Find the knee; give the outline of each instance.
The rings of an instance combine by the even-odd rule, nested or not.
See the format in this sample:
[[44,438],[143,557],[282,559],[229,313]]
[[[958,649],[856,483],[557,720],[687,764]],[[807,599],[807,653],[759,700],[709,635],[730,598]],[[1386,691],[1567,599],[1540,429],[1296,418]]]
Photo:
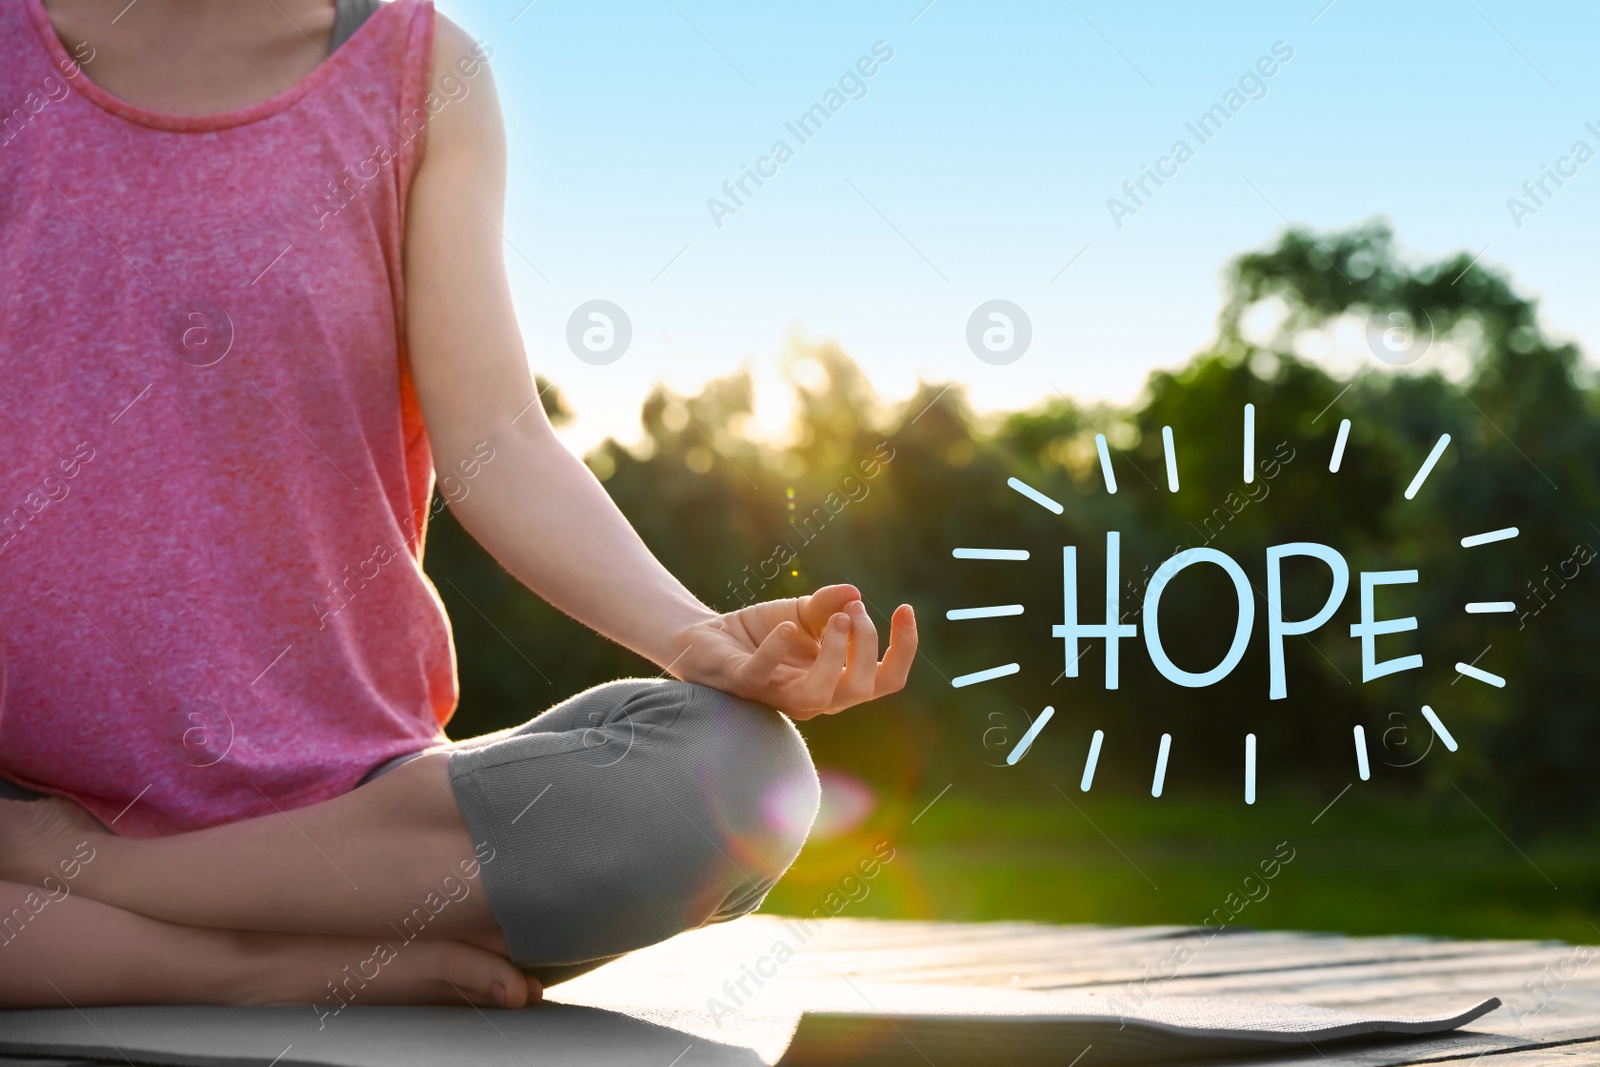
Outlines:
[[[683,743],[693,755],[685,769],[693,772],[700,811],[717,847],[707,850],[707,866],[727,880],[727,890],[712,920],[726,919],[753,910],[799,854],[815,818],[820,800],[820,784],[806,744],[792,722],[774,709],[706,687],[685,684],[685,716],[680,722]],[[727,879],[731,868],[737,869],[737,877]]]
[[504,845],[505,857],[483,867],[490,902],[520,965],[588,965],[754,909],[798,855],[817,812],[821,789],[807,747],[792,722],[775,710],[706,687],[673,681],[639,680],[585,695],[585,701],[562,712],[561,730],[529,730],[451,755],[452,782],[473,833],[475,813],[488,823],[484,833]]

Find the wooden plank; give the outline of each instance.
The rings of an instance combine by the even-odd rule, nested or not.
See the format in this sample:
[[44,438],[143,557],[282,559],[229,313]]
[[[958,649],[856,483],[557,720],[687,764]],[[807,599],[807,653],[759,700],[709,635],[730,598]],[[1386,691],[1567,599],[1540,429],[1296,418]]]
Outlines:
[[[1402,1002],[1415,1011],[1439,1010],[1464,1000],[1498,995],[1507,1006],[1476,1024],[1477,1028],[1547,1041],[1600,1035],[1600,975],[1580,970],[1562,983],[1553,965],[1570,960],[1563,950],[1480,962],[1470,959],[1454,961],[1448,968],[1418,963],[1314,969],[1309,971],[1249,973],[1202,978],[1180,977],[1170,982],[1152,983],[1151,992],[1181,995],[1236,996],[1260,995],[1281,1001],[1317,1004],[1349,1010],[1366,1010]],[[1526,986],[1536,982],[1533,993]]]
[[[1315,933],[1235,931],[1202,942],[1191,927],[1049,926],[1025,923],[962,924],[829,918],[804,935],[779,916],[754,916],[681,936],[624,958],[591,976],[624,988],[631,983],[679,992],[694,1002],[715,994],[781,939],[796,953],[780,970],[781,981],[809,979],[1085,990],[1108,998],[1127,996],[1130,980],[1152,995],[1259,996],[1276,1001],[1415,1014],[1458,1007],[1491,994],[1538,1010],[1519,1018],[1505,1008],[1474,1023],[1470,1030],[1425,1039],[1333,1045],[1237,1061],[1237,1067],[1398,1067],[1419,1063],[1475,1064],[1479,1067],[1550,1067],[1600,1062],[1600,965],[1581,966],[1562,982],[1548,979],[1573,954],[1571,945],[1533,941],[1457,941],[1420,937],[1349,938]],[[1171,978],[1140,982],[1186,945],[1192,952]],[[1530,993],[1523,983],[1546,981],[1544,994]],[[0,1059],[0,1067],[24,1067],[26,1061]]]
[[1469,956],[1450,959],[1351,962],[1347,964],[1284,968],[1265,960],[1259,969],[1238,968],[1224,972],[1182,974],[1168,981],[1147,983],[1153,987],[1185,987],[1183,992],[1204,993],[1220,987],[1234,988],[1242,978],[1300,1000],[1355,989],[1380,989],[1386,985],[1410,990],[1425,982],[1441,988],[1461,985],[1480,989],[1490,982],[1505,995],[1523,993],[1523,985],[1548,972],[1567,956],[1562,952],[1483,958]]
[[[996,947],[996,952],[979,956],[932,953],[905,953],[893,963],[896,973],[909,980],[963,984],[1022,984],[1031,988],[1104,987],[1115,988],[1130,983],[1164,984],[1173,975],[1189,979],[1242,973],[1255,975],[1361,967],[1374,968],[1394,967],[1442,973],[1490,966],[1507,971],[1547,959],[1559,959],[1567,950],[1549,950],[1542,956],[1515,955],[1509,950],[1496,956],[1467,949],[1421,953],[1412,958],[1373,952],[1358,945],[1342,946],[1337,952],[1320,945],[1314,949],[1276,949],[1266,945],[1237,945],[1224,952],[1198,952],[1184,956],[1167,947],[1130,959],[1126,952],[1112,955],[1081,953],[1075,958],[1046,952],[1042,958],[1031,958]],[[830,957],[808,956],[808,963],[819,966],[832,962]],[[860,960],[841,951],[838,958]]]
[[1573,1067],[1600,1063],[1600,1041],[1582,1041],[1535,1050],[1518,1051],[1484,1060],[1485,1067]]
[[[1078,930],[1059,938],[1049,927],[972,929],[946,924],[916,924],[916,931],[885,931],[898,924],[838,919],[819,925],[802,946],[791,929],[772,917],[758,916],[724,927],[715,935],[701,930],[639,953],[614,966],[650,966],[664,973],[686,964],[697,970],[710,956],[734,961],[781,938],[798,948],[791,972],[814,977],[849,975],[940,983],[1069,987],[1118,986],[1145,978],[1174,953],[1175,943],[1149,935],[1166,935],[1175,927],[1107,935]],[[1494,974],[1513,977],[1525,968],[1530,979],[1571,951],[1565,946],[1528,942],[1454,942],[1425,939],[1358,939],[1292,934],[1233,934],[1195,952],[1178,970],[1177,983],[1237,974],[1267,977],[1275,987],[1337,990],[1342,985],[1389,976],[1431,975],[1448,982],[1451,975]]]
[[[1467,942],[1419,938],[1372,938],[1350,939],[1332,935],[1296,933],[1230,933],[1207,941],[1188,927],[1141,927],[1109,937],[1087,937],[1079,931],[1065,937],[1054,928],[1043,926],[993,930],[970,930],[957,937],[949,926],[929,924],[904,942],[909,951],[937,951],[952,945],[964,944],[979,949],[1004,942],[1015,942],[1025,955],[1047,956],[1067,946],[1077,951],[1098,946],[1112,951],[1118,946],[1161,945],[1187,943],[1195,952],[1224,953],[1233,949],[1260,951],[1256,946],[1271,944],[1292,946],[1312,952],[1339,955],[1418,956],[1459,954],[1464,951],[1500,952],[1513,945],[1533,946],[1541,942]],[[836,919],[824,924],[815,941],[818,945],[862,948],[875,947],[876,940],[867,921]]]
[[1339,1048],[1329,1046],[1301,1053],[1209,1061],[1206,1067],[1414,1067],[1426,1064],[1438,1064],[1442,1067],[1460,1067],[1466,1063],[1477,1067],[1587,1067],[1600,1062],[1600,1041],[1582,1041],[1534,1046],[1500,1047],[1473,1041],[1430,1040]]
[[[1524,989],[1524,982],[1548,982],[1544,1008],[1519,1019],[1506,1007],[1473,1025],[1471,1031],[1430,1039],[1324,1050],[1250,1062],[1378,1067],[1419,1062],[1500,1058],[1516,1050],[1554,1049],[1600,1038],[1600,967],[1582,968],[1559,985],[1547,978],[1574,950],[1566,944],[1534,941],[1458,941],[1419,937],[1346,938],[1331,934],[1235,931],[1200,944],[1189,927],[1135,928],[1059,927],[1013,923],[979,924],[898,923],[840,917],[819,924],[785,969],[784,977],[1088,990],[1113,998],[1128,994],[1129,981],[1153,995],[1253,996],[1353,1010],[1386,1010],[1412,1014],[1458,1007],[1463,1002],[1494,995],[1529,1010],[1540,1003]],[[714,940],[691,941],[703,931],[638,955],[637,964],[677,971],[691,983],[708,972],[731,974],[785,932],[781,919],[756,915],[740,930],[733,923]],[[1184,944],[1196,946],[1173,978],[1137,984]]]
[[907,980],[969,984],[1019,984],[1031,988],[1120,985],[1171,969],[1180,950],[1190,955],[1178,970],[1185,975],[1251,973],[1365,963],[1374,966],[1397,960],[1456,960],[1460,966],[1483,967],[1489,957],[1517,958],[1530,948],[1560,953],[1565,947],[1546,948],[1535,942],[1454,942],[1406,938],[1354,940],[1320,935],[1286,934],[1230,934],[1206,943],[1169,937],[1184,928],[1154,928],[1158,937],[1126,937],[1096,940],[1077,934],[1068,939],[1057,938],[1051,928],[985,931],[985,938],[970,930],[958,940],[947,938],[944,928],[925,928],[888,958],[871,951],[875,941],[861,920],[832,920],[849,925],[822,928],[803,951],[805,971],[816,976],[849,971]]
[[1129,944],[1102,951],[1079,949],[1076,958],[1064,962],[1047,935],[1028,938],[1019,946],[1008,939],[954,949],[938,944],[938,933],[928,932],[935,942],[898,951],[892,960],[863,952],[860,939],[841,937],[836,948],[820,936],[803,951],[805,968],[817,976],[848,971],[923,981],[1065,987],[1117,986],[1178,968],[1176,979],[1151,978],[1147,985],[1161,987],[1241,974],[1281,989],[1304,989],[1324,993],[1357,983],[1369,987],[1385,978],[1431,977],[1446,985],[1468,978],[1492,975],[1497,992],[1520,991],[1522,982],[1535,980],[1569,956],[1570,946],[1533,942],[1451,942],[1386,939],[1350,939],[1293,935],[1231,935],[1225,944],[1205,946],[1180,964],[1168,946],[1157,945],[1160,955],[1131,956]]

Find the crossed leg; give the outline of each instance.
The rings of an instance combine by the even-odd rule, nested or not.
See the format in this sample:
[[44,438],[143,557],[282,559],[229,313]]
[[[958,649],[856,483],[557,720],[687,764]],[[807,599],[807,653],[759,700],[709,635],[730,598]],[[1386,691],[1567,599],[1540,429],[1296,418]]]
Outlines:
[[[526,969],[552,979],[696,926],[753,909],[799,850],[817,805],[816,778],[797,732],[775,712],[686,683],[630,681],[589,690],[521,728],[421,755],[367,785],[322,803],[156,840],[126,840],[72,818],[61,802],[0,803],[0,926],[31,887],[60,883],[63,860],[76,855],[69,897],[45,907],[21,934],[0,944],[0,958],[26,944],[26,977],[0,978],[0,1007],[25,1003],[195,1001],[461,1002],[517,1007],[540,995]],[[103,974],[77,965],[84,944],[96,945]],[[523,799],[554,794],[522,825]],[[51,1000],[38,990],[53,972],[67,980]],[[457,798],[460,790],[480,799],[470,820]],[[773,800],[789,797],[789,817],[774,817]],[[505,853],[490,865],[484,845]],[[108,948],[121,963],[105,966]]]
[[[420,888],[432,872],[434,893],[451,867],[475,855],[450,796],[444,755],[420,757],[364,788],[300,811],[154,840],[119,839],[66,801],[0,801],[0,1008],[129,1003],[343,1003],[459,1003],[517,1009],[540,997],[540,988],[505,958],[504,942],[480,890],[472,891],[456,866],[455,898],[421,938],[400,937],[381,917],[403,918],[430,890]],[[381,966],[372,966],[379,942],[390,946]],[[344,860],[335,866],[328,847]]]
[[[136,1003],[245,1004],[325,1002],[330,984],[345,977],[344,968],[373,955],[372,939],[209,929],[166,923],[74,895],[49,901],[36,886],[0,881],[0,910],[9,922],[0,947],[0,1008],[87,1006]],[[519,1008],[540,997],[540,989],[505,959],[482,947],[439,939],[412,944],[361,990],[361,1004],[471,1003],[483,1007]],[[30,916],[19,925],[15,916]]]
[[[134,839],[72,827],[41,812],[27,821],[0,811],[0,878],[39,884],[81,839],[88,842],[95,859],[80,865],[71,885],[76,893],[153,919],[208,928],[294,933],[394,936],[392,927],[431,893],[441,893],[441,881],[475,862],[474,848],[451,792],[447,750],[424,754],[359,789],[311,806],[162,838]],[[503,951],[505,947],[483,892],[477,890],[444,908],[428,926],[431,936],[476,937]]]

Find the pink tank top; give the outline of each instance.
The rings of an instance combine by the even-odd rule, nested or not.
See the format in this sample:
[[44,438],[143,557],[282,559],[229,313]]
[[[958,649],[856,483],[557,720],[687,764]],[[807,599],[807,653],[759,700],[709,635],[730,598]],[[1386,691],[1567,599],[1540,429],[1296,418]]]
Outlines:
[[76,800],[126,836],[157,836],[302,806],[344,793],[378,762],[437,742],[457,700],[452,642],[445,611],[420,565],[434,471],[405,361],[402,250],[406,196],[430,113],[449,102],[427,95],[435,12],[426,0],[384,4],[331,59],[279,96],[242,110],[193,118],[152,113],[115,99],[92,83],[93,54],[69,55],[38,0],[3,0],[0,9],[0,622],[4,675],[0,717],[0,776]]

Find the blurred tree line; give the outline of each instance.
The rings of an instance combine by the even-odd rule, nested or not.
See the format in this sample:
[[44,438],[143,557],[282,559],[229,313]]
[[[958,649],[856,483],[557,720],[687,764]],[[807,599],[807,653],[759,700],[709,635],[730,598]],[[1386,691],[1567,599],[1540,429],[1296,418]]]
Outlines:
[[[923,780],[1006,793],[1021,776],[1075,792],[1093,730],[1106,731],[1094,788],[1147,796],[1160,734],[1174,735],[1164,797],[1242,789],[1244,734],[1258,735],[1259,797],[1305,789],[1329,796],[1357,778],[1352,726],[1365,727],[1374,775],[1362,788],[1455,798],[1455,790],[1522,830],[1588,824],[1600,809],[1594,761],[1600,750],[1600,619],[1595,611],[1600,543],[1600,393],[1576,346],[1543,334],[1533,301],[1465,254],[1424,264],[1402,262],[1384,225],[1311,237],[1298,232],[1232,262],[1216,340],[1179,372],[1154,374],[1137,406],[1084,408],[1063,395],[1033,410],[979,418],[957,385],[934,382],[894,409],[879,403],[856,365],[833,344],[804,351],[826,374],[801,387],[794,444],[775,450],[739,432],[753,399],[746,374],[708,383],[696,397],[654,392],[642,411],[643,445],[605,443],[586,459],[651,548],[699,597],[720,610],[847,580],[861,588],[886,637],[885,613],[904,600],[917,607],[923,651],[904,694],[803,726],[819,762],[866,778],[889,803],[908,804]],[[455,625],[463,700],[450,732],[459,738],[511,725],[581,688],[617,677],[660,670],[578,626],[520,587],[444,512],[433,527],[426,560]],[[1181,688],[1157,674],[1143,645],[1142,591],[1156,568],[1177,551],[1205,545],[1230,555],[1256,587],[1256,620],[1245,657],[1225,680],[1204,689]],[[1344,555],[1351,587],[1335,616],[1315,633],[1285,640],[1288,699],[1268,700],[1265,549],[1291,541],[1320,541]],[[1233,585],[1218,566],[1185,569],[1161,598],[1160,635],[1174,663],[1201,672],[1223,659],[1238,612]],[[1350,380],[1336,379],[1295,353],[1295,336],[1344,321],[1388,321],[1399,313],[1433,335],[1433,353],[1412,368],[1371,364]],[[1106,530],[1120,531],[1121,612],[1141,633],[1121,646],[1120,688],[1105,690],[1103,640],[1085,640],[1077,678],[1063,677],[1061,546],[1077,545],[1080,621],[1103,622]],[[1359,619],[1359,572],[1416,568],[1420,582],[1378,590],[1378,618],[1417,616],[1417,631],[1378,638],[1378,659],[1420,653],[1424,667],[1362,683],[1360,648],[1348,627]],[[1284,566],[1285,617],[1306,618],[1328,595],[1328,567],[1314,559],[1291,559]],[[1006,768],[1004,756],[1046,704],[1057,712],[1022,763]],[[1255,404],[1257,469],[1251,484],[1242,480],[1242,408]],[[952,559],[956,546],[1028,548],[1027,563]],[[1022,603],[1022,616],[950,623],[948,608]],[[1407,485],[1442,432],[1452,441],[1415,500],[1403,499]],[[951,677],[1014,660],[1020,674],[957,690]],[[1067,505],[1058,517],[1007,488],[1014,475]],[[1174,431],[1182,491],[1167,492],[1161,427]],[[1094,444],[1097,431],[1107,435],[1119,492],[1106,493]],[[1448,753],[1420,715],[1422,703],[1435,709],[1461,747]],[[1462,536],[1511,525],[1518,538],[1464,550]],[[1502,690],[1456,674],[1463,660],[1508,679]],[[1466,601],[1516,601],[1512,614],[1466,615]],[[1328,471],[1340,420],[1352,421],[1340,471]],[[1264,339],[1250,314],[1270,304],[1279,321]],[[556,389],[543,393],[554,421],[566,414]]]

